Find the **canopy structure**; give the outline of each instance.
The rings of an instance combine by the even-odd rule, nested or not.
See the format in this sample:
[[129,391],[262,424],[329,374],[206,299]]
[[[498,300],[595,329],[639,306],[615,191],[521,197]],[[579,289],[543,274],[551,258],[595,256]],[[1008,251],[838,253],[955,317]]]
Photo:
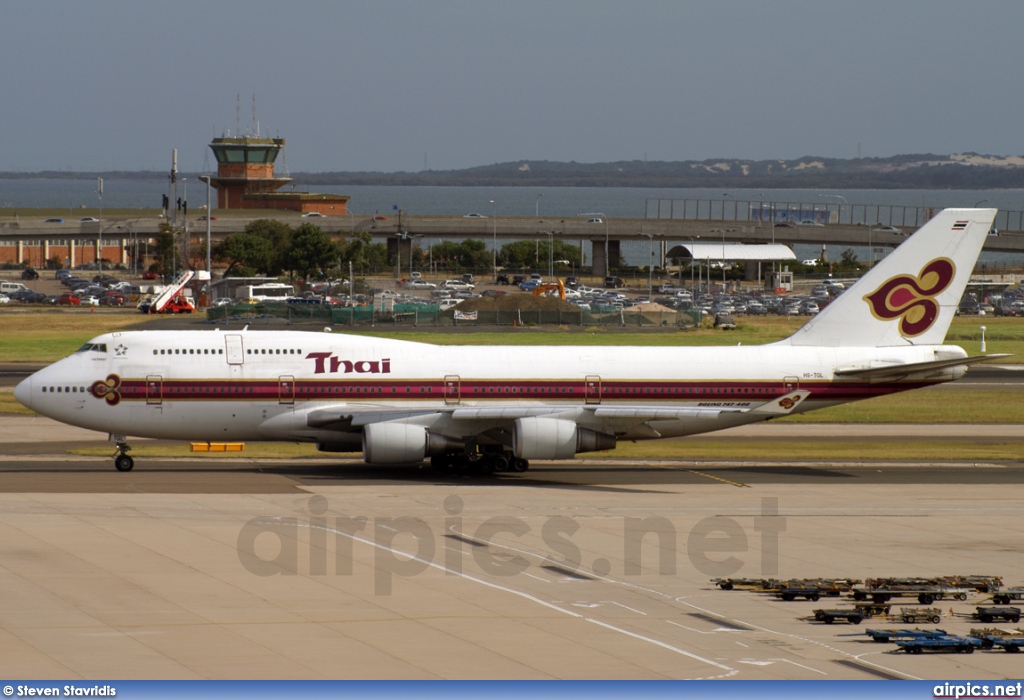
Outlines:
[[753,244],[693,242],[675,246],[666,252],[666,258],[679,260],[692,259],[697,261],[708,260],[726,262],[742,262],[746,261],[765,262],[776,262],[796,260],[796,256],[790,248],[781,244]]

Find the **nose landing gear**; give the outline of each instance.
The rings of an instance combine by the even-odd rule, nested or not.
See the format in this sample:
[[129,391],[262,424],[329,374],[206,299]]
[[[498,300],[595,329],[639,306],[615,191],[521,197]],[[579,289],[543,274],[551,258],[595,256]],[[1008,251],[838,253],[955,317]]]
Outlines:
[[116,444],[117,452],[114,456],[114,465],[117,470],[123,472],[127,472],[132,470],[134,466],[134,461],[132,457],[127,454],[131,448],[125,441],[119,440]]

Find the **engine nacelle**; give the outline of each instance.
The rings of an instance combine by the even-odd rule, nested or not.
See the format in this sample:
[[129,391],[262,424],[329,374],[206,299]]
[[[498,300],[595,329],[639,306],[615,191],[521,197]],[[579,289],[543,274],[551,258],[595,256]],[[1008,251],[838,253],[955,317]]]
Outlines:
[[451,440],[443,436],[429,433],[424,426],[385,422],[366,425],[363,430],[362,443],[364,461],[369,464],[406,464],[419,462],[430,456],[463,449],[464,445],[461,441]]
[[576,453],[611,449],[615,449],[616,437],[577,426],[576,422],[542,417],[527,417],[515,420],[513,435],[513,454],[519,459],[565,459],[573,457]]

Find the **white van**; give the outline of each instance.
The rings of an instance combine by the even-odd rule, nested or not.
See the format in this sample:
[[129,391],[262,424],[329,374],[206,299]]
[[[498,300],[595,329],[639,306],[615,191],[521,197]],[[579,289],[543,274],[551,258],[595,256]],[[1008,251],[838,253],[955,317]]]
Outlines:
[[453,308],[463,301],[462,299],[443,299],[438,301],[438,307],[440,311],[445,311]]
[[27,290],[28,288],[24,284],[5,281],[0,281],[0,294],[11,295],[18,292]]

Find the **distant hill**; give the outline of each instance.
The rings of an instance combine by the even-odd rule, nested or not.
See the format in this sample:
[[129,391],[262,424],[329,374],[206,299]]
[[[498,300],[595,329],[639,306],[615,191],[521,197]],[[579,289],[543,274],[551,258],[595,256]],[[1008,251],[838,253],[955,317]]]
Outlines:
[[[290,174],[298,186],[338,185],[522,186],[565,187],[767,188],[924,189],[981,189],[1024,188],[1024,156],[989,156],[971,153],[949,155],[910,154],[881,158],[838,159],[807,156],[791,160],[712,159],[700,161],[627,161],[604,163],[584,163],[523,160],[456,170],[429,170],[418,172],[295,172]],[[112,179],[165,179],[168,173],[155,171],[74,173],[62,171],[45,171],[33,173],[0,173],[0,179],[46,178],[51,179],[80,179],[100,176]],[[180,173],[188,178],[196,175]]]

